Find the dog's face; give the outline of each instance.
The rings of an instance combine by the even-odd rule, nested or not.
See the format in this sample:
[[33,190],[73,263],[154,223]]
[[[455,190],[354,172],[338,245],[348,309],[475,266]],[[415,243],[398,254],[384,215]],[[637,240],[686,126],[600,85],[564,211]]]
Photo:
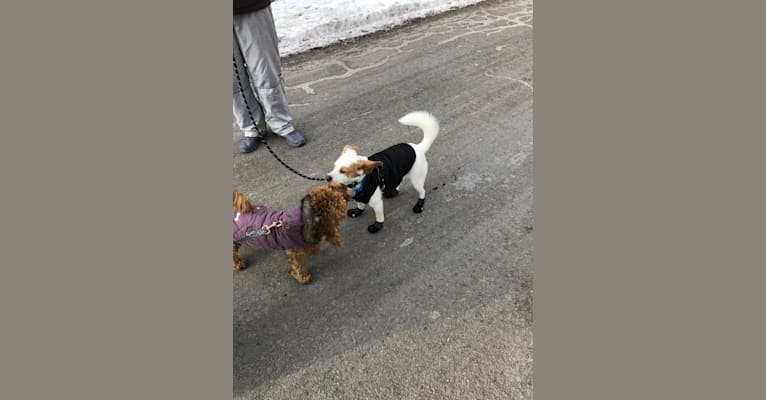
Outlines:
[[336,182],[330,181],[327,185],[331,191],[335,192],[340,194],[345,201],[350,201],[353,195],[346,185]]
[[378,161],[371,161],[362,156],[357,155],[358,147],[348,145],[344,147],[340,157],[334,163],[334,168],[327,174],[326,179],[329,182],[336,182],[349,187],[361,181],[365,175],[370,173],[375,167],[384,165]]
[[337,182],[328,182],[327,184],[318,186],[312,188],[309,194],[311,203],[311,207],[316,214],[320,219],[320,229],[324,229],[325,236],[333,236],[334,234],[327,232],[334,232],[341,220],[346,217],[347,204],[353,195],[347,187]]
[[353,193],[348,188],[348,187],[338,182],[328,182],[327,184],[316,186],[311,189],[309,193],[312,201],[312,205],[316,211],[321,211],[327,209],[342,209],[344,216],[347,203],[353,197]]

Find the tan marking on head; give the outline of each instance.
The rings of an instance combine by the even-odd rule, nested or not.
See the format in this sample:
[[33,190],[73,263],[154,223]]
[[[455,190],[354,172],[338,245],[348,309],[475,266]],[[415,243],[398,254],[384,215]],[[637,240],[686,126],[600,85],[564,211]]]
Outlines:
[[340,173],[352,179],[360,176],[363,175],[359,169],[357,167],[357,163],[355,163],[348,167],[341,167],[339,170]]
[[[384,165],[381,161],[359,160],[350,166],[350,168],[356,175],[354,176],[359,176],[368,174],[373,171],[375,167]],[[350,176],[349,173],[345,175]]]

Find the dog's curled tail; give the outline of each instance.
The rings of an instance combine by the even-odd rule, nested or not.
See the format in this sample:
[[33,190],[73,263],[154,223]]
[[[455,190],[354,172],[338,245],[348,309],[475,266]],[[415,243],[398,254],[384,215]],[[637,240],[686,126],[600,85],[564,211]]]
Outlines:
[[431,145],[436,138],[439,132],[439,124],[437,119],[431,114],[425,111],[416,111],[407,114],[399,119],[399,123],[405,125],[418,127],[424,132],[424,138],[417,146],[421,148],[424,153],[428,151]]

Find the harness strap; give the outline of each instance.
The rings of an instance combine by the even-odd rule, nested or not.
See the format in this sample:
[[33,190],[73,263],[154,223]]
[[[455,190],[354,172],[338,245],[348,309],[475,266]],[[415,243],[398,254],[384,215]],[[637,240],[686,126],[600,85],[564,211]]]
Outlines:
[[377,173],[379,182],[379,186],[382,192],[386,190],[384,176],[385,175],[381,174],[381,167],[379,166],[378,165],[375,169]]

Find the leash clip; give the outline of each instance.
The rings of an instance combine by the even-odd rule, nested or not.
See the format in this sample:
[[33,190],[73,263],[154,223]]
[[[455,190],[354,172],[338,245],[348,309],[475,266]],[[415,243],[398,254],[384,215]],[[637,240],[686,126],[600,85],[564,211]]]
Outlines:
[[270,234],[272,228],[278,228],[284,226],[283,221],[279,220],[269,225],[264,225],[256,231],[246,232],[244,236],[240,241],[245,240],[253,240],[261,236]]
[[264,225],[261,229],[264,230],[264,234],[270,234],[272,228],[278,228],[283,226],[283,222],[280,220],[277,221],[272,223],[273,224],[268,225]]

